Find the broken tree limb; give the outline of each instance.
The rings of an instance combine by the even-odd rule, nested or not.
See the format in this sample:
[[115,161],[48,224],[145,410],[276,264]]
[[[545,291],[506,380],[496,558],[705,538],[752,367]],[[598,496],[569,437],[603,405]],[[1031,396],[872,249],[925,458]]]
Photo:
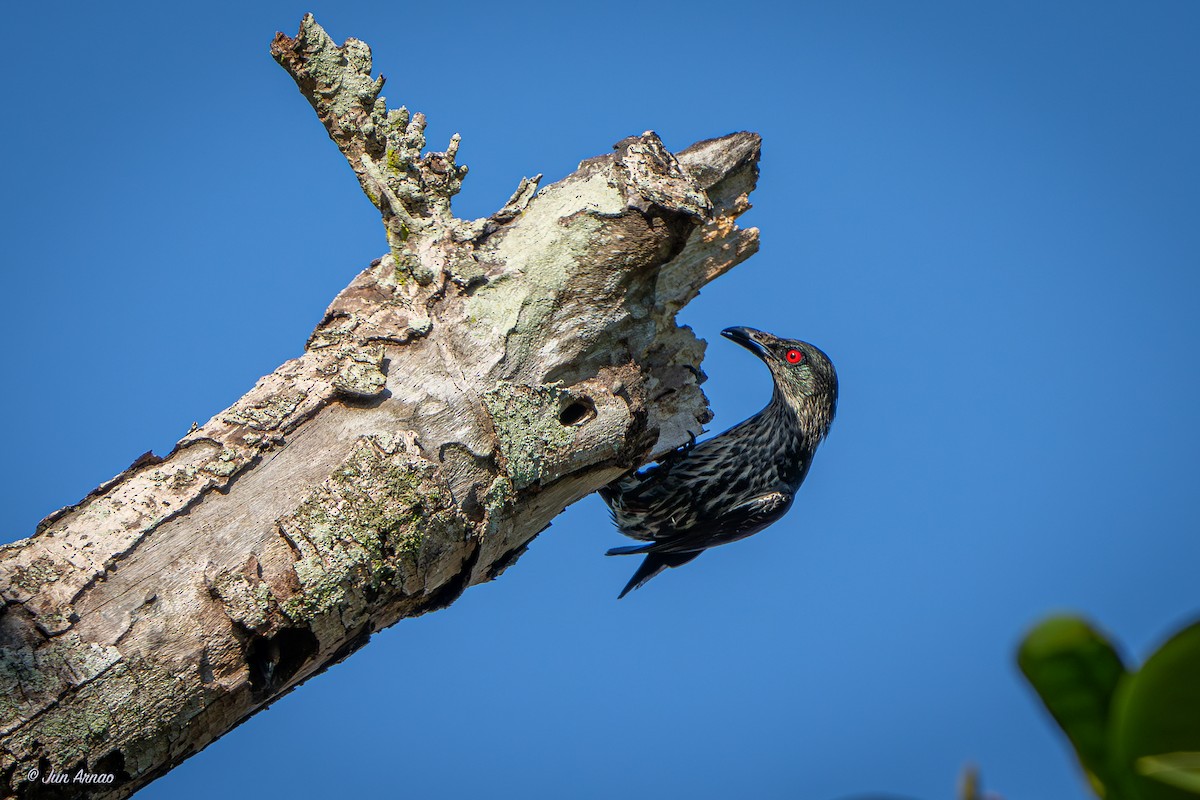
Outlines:
[[0,793],[33,798],[53,788],[29,777],[32,770],[113,775],[112,783],[73,787],[90,796],[126,797],[298,684],[364,645],[372,633],[405,618],[447,606],[471,585],[496,578],[561,510],[626,471],[682,444],[709,419],[699,369],[704,347],[674,316],[706,283],[752,255],[758,231],[736,226],[757,177],[759,138],[747,132],[701,142],[673,156],[652,132],[628,138],[550,187],[526,178],[503,209],[486,219],[458,220],[449,208],[467,170],[456,163],[457,136],[445,152],[424,152],[423,116],[385,109],[367,45],[352,38],[339,48],[308,15],[295,38],[277,35],[271,51],[295,79],[382,216],[390,248],[334,299],[299,358],[286,362],[230,407],[184,437],[165,459],[148,455],[80,501],[49,516],[31,537],[0,549]]

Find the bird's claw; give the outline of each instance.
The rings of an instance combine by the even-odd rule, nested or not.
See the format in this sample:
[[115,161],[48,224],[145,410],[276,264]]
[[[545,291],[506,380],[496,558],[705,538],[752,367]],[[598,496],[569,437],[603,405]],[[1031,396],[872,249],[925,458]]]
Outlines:
[[[659,464],[667,470],[681,459],[687,456],[688,454],[695,446],[697,437],[695,433],[689,430],[689,441],[675,450],[669,452],[660,460]],[[662,476],[665,477],[665,471]]]

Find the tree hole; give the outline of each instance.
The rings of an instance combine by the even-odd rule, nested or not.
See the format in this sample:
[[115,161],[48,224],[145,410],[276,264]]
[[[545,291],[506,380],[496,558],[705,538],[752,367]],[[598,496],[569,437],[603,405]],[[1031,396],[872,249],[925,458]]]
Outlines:
[[269,698],[304,666],[319,651],[319,641],[309,628],[285,628],[270,636],[255,636],[248,645],[245,658],[249,671],[249,680],[253,697],[257,700]]
[[595,409],[590,400],[583,398],[573,400],[561,410],[559,417],[560,423],[565,426],[581,425],[595,416]]

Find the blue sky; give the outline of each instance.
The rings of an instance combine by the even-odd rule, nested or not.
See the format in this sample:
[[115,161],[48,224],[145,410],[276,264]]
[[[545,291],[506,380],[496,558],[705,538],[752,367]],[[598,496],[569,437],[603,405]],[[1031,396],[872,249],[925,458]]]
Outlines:
[[353,35],[371,43],[389,102],[427,113],[431,145],[462,133],[460,159],[472,168],[455,208],[462,217],[495,211],[525,174],[557,179],[624,136],[654,128],[671,148],[743,128],[764,135],[763,173],[745,222],[762,228],[762,252],[706,289],[680,316],[710,343],[707,389],[720,431],[759,409],[770,394],[765,368],[717,332],[737,323],[815,342],[833,357],[842,380],[839,416],[790,515],[768,531],[664,575],[618,604],[633,563],[601,554],[623,542],[594,496],[569,509],[498,582],[471,589],[453,608],[401,624],[150,786],[143,798],[353,795],[555,798],[839,798],[876,790],[930,800],[949,797],[963,764],[980,764],[987,786],[1011,800],[1078,800],[1088,795],[1064,744],[1014,670],[1012,654],[1023,631],[1049,611],[1079,609],[1101,623],[1138,659],[1199,609],[1195,510],[1200,280],[1199,7],[1192,3],[669,3],[425,5],[275,1],[250,4],[63,4],[9,8],[0,284],[9,326],[0,413],[4,443],[0,541],[24,537],[44,514],[77,499],[149,448],[161,453],[300,349],[330,298],[386,246],[378,217],[290,78],[268,57],[269,39],[311,10],[337,40]]

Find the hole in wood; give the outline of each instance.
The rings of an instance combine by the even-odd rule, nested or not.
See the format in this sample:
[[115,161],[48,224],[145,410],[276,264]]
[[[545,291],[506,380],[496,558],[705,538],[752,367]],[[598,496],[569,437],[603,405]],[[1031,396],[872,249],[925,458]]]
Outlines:
[[319,651],[319,641],[308,627],[282,628],[270,637],[257,635],[249,642],[245,655],[252,695],[257,701],[269,697],[299,671],[310,658]]
[[561,424],[565,426],[582,425],[595,415],[595,409],[590,400],[583,398],[573,400],[561,410],[559,417]]

